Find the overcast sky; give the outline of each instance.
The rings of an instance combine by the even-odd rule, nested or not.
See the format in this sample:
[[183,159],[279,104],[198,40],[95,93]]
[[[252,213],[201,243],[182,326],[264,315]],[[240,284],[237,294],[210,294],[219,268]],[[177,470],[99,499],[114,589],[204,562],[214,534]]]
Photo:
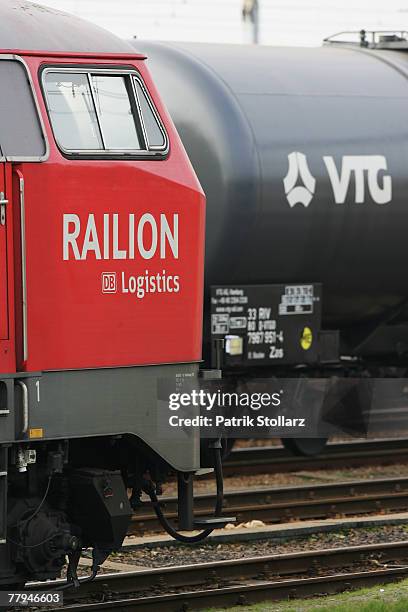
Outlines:
[[[123,37],[137,36],[141,38],[175,40],[231,42],[236,43],[249,41],[250,31],[242,23],[241,12],[243,0],[40,0],[40,2],[91,20]],[[261,43],[280,45],[319,45],[325,36],[341,30],[380,29],[408,29],[408,0],[259,0],[259,34]]]

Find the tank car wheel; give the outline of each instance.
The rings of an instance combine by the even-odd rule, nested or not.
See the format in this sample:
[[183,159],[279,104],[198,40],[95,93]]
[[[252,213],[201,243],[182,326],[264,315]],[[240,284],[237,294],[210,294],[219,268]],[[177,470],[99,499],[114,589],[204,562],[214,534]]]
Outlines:
[[328,438],[323,437],[321,438],[283,438],[281,439],[283,446],[295,456],[302,456],[311,457],[316,456],[322,453],[326,445]]
[[227,438],[229,439],[223,439],[222,442],[222,460],[225,461],[229,456],[234,446],[236,440],[232,438]]
[[[202,467],[212,467],[212,456],[211,449],[208,444],[208,440],[202,439],[200,447],[201,459],[200,459]],[[232,438],[221,438],[221,458],[223,462],[228,458],[231,452],[236,440]]]

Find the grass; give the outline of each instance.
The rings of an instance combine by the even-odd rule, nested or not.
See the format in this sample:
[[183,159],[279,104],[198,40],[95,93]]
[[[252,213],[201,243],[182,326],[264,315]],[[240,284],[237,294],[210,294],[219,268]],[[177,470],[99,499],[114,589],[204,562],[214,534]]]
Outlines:
[[[395,583],[351,592],[304,600],[293,600],[289,602],[266,602],[259,604],[228,608],[229,612],[408,612],[408,580]],[[221,612],[221,609],[212,608],[210,612]]]

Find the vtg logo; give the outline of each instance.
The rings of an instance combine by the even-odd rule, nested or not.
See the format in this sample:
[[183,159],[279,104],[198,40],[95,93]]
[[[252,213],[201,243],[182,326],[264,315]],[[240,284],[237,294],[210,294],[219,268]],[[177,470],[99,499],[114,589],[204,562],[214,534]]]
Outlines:
[[[285,191],[289,205],[292,207],[299,203],[306,207],[309,205],[313,197],[315,189],[316,181],[310,172],[307,162],[306,156],[302,153],[298,152],[293,152],[288,155],[289,169],[284,181],[284,185]],[[301,179],[303,186],[295,186],[299,179]]]
[[[365,199],[366,185],[373,201],[378,204],[384,204],[390,202],[392,198],[392,180],[390,175],[384,175],[381,180],[379,173],[387,170],[387,162],[384,156],[376,155],[360,156],[356,155],[342,156],[341,170],[338,172],[333,156],[323,156],[323,160],[326,167],[332,188],[335,202],[341,204],[345,202],[352,178],[354,175],[355,191],[354,203],[363,203]],[[305,155],[299,152],[293,152],[288,155],[288,172],[283,181],[286,196],[290,207],[301,204],[306,207],[310,204],[315,192],[316,181],[309,169]],[[299,179],[304,185],[298,185]]]
[[117,291],[117,284],[116,273],[114,272],[112,273],[102,273],[102,293],[116,293]]

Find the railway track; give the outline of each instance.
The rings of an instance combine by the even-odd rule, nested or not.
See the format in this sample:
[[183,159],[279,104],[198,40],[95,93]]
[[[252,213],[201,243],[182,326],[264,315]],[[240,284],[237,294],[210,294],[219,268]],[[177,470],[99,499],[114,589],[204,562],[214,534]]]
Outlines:
[[284,447],[273,446],[238,448],[233,450],[230,456],[224,465],[224,471],[226,475],[277,472],[288,472],[300,470],[336,469],[347,467],[354,467],[368,465],[383,465],[399,463],[406,463],[408,459],[408,439],[382,438],[384,439],[332,443],[328,443],[323,453],[316,457],[298,457],[291,455]]
[[[218,606],[244,605],[267,600],[275,600],[331,593],[398,580],[408,575],[408,541],[394,543],[376,544],[299,552],[281,555],[274,555],[151,569],[146,569],[124,573],[100,575],[94,582],[83,585],[79,591],[66,590],[64,610],[88,611],[95,610],[127,610],[168,612]],[[45,584],[36,584],[34,588],[41,590]]]
[[[236,516],[238,523],[256,519],[269,523],[287,522],[295,520],[325,518],[361,514],[405,511],[408,507],[408,477],[391,478],[306,485],[257,489],[226,492],[224,499],[224,509],[226,514]],[[135,512],[131,522],[130,534],[137,535],[144,532],[159,530],[160,526],[153,511],[144,509],[150,506],[143,506],[139,511]],[[195,497],[196,516],[208,516],[214,506],[214,496],[207,494],[202,494]],[[177,498],[162,498],[165,514],[170,519],[177,519]]]

